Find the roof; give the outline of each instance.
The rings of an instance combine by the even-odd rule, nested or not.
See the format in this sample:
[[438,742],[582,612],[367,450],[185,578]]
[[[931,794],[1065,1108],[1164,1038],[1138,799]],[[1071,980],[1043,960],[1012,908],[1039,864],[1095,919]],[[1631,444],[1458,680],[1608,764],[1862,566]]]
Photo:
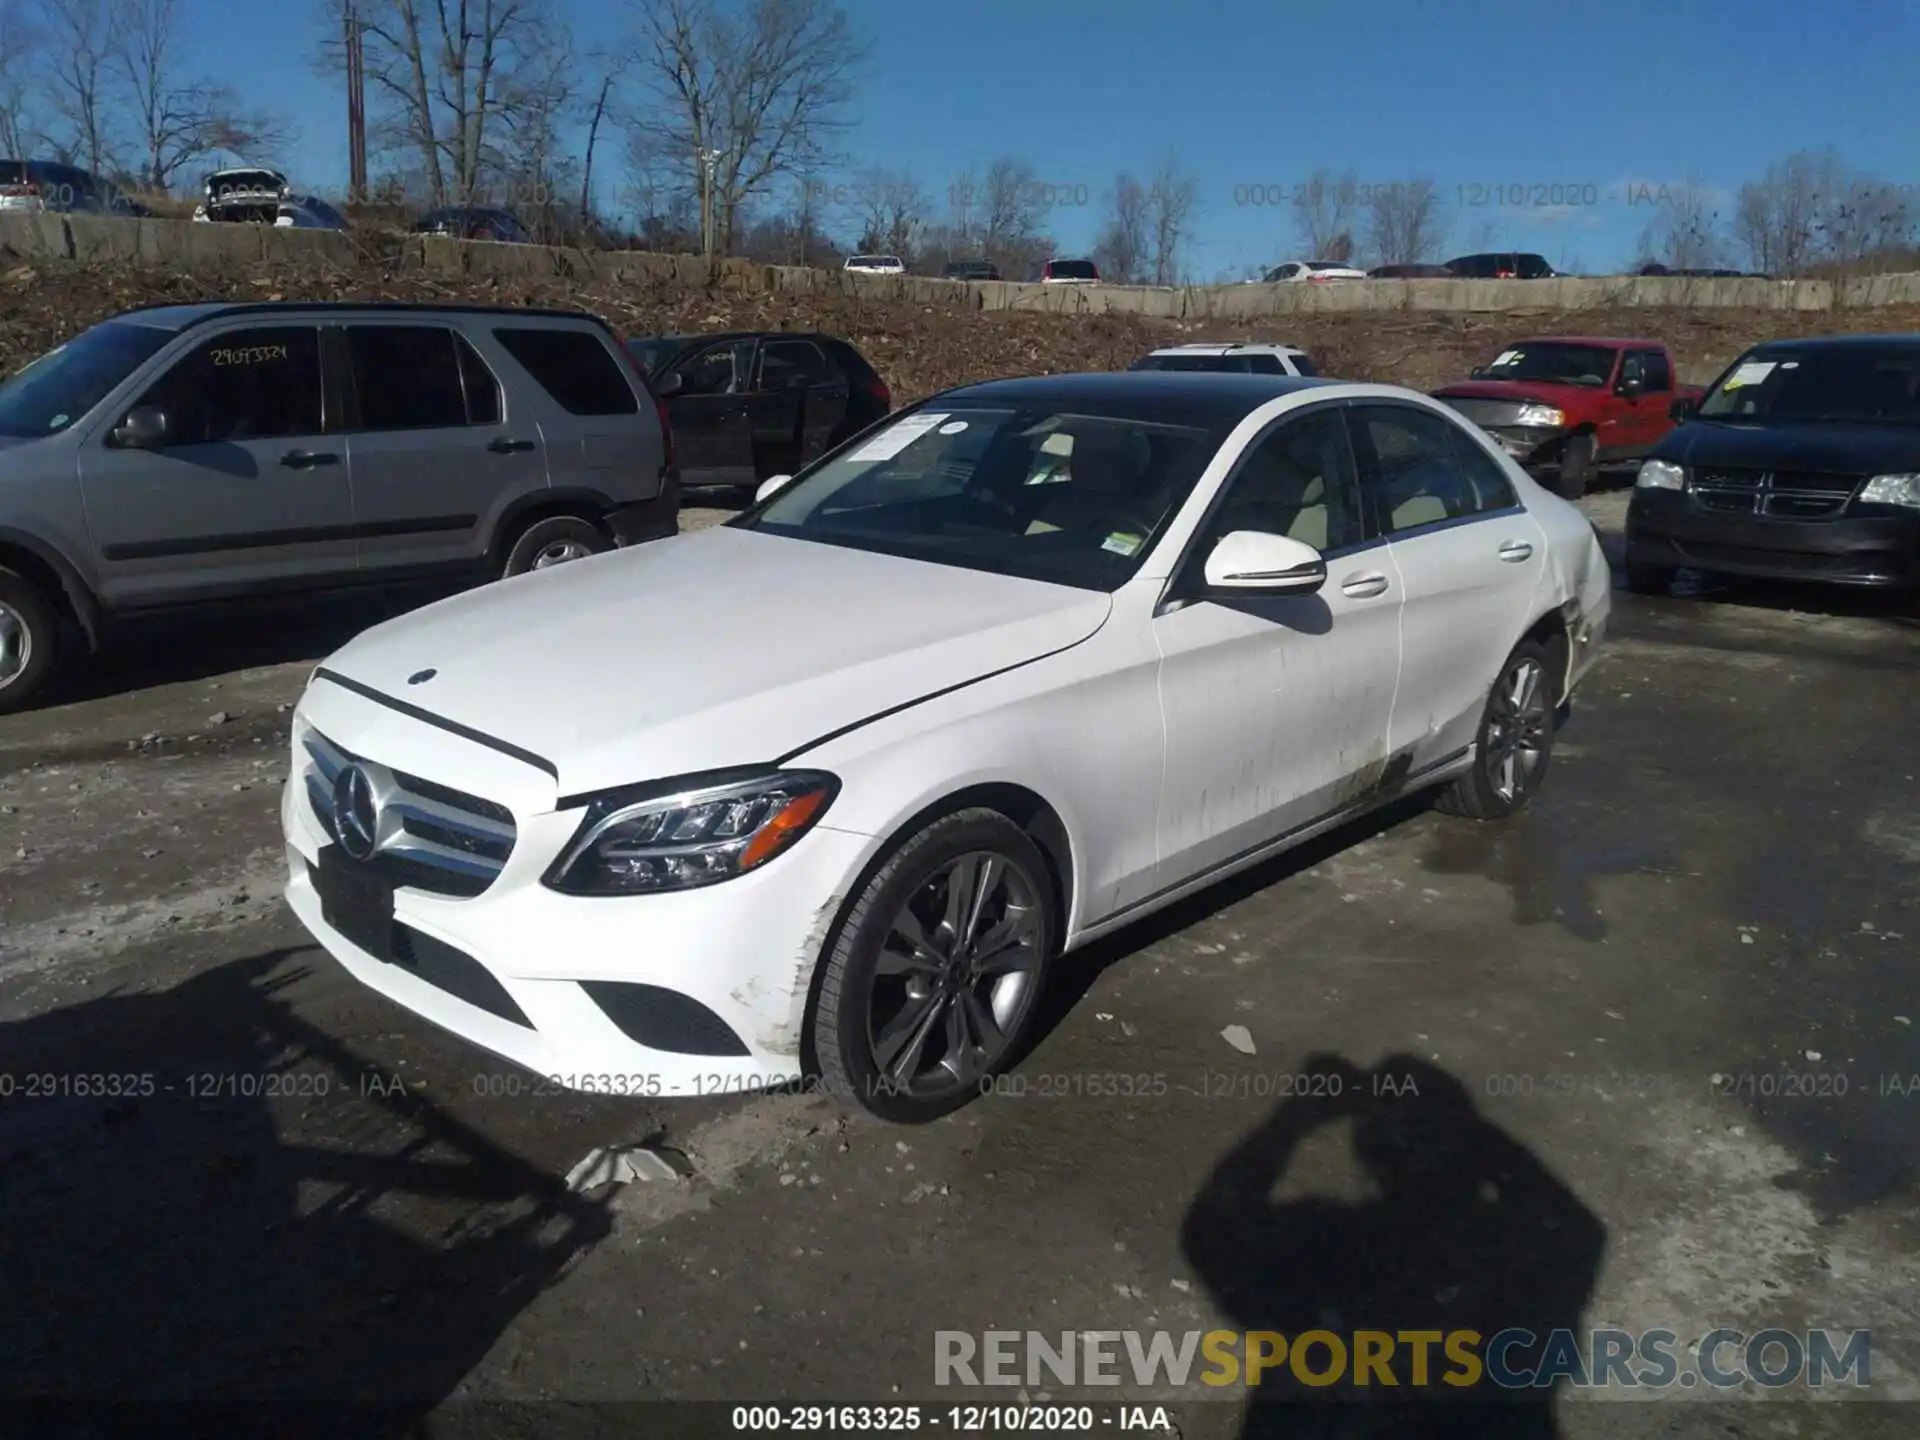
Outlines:
[[1556,343],[1618,348],[1639,347],[1666,349],[1665,342],[1653,339],[1610,336],[1567,335],[1534,335],[1511,341],[1505,348],[1520,345],[1534,345]]
[[491,314],[503,316],[600,320],[599,316],[585,310],[539,309],[528,307],[441,304],[385,301],[373,302],[335,301],[277,301],[273,302],[211,302],[198,304],[137,307],[110,318],[156,328],[182,330],[218,317],[240,314],[270,315],[343,311],[446,314]]
[[1849,334],[1818,336],[1762,342],[1752,348],[1757,351],[1793,351],[1865,348],[1895,350],[1908,350],[1920,348],[1920,334],[1908,333],[1875,334]]
[[1152,355],[1224,355],[1238,351],[1269,352],[1292,354],[1302,354],[1307,353],[1300,347],[1280,342],[1228,342],[1224,343],[1192,343],[1158,348],[1148,353]]
[[[964,402],[986,406],[1006,405],[1109,408],[1122,406],[1141,410],[1143,418],[1230,426],[1265,403],[1297,391],[1344,383],[1337,380],[1211,372],[1183,372],[1154,370],[1053,375],[990,381],[943,391],[937,398],[942,404]],[[1173,413],[1148,415],[1153,410]]]

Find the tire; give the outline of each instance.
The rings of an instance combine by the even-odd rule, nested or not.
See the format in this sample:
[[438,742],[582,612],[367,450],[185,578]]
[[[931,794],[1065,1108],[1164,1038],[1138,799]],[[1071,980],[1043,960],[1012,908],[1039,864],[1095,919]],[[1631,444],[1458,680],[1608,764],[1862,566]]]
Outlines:
[[1557,494],[1568,500],[1578,500],[1585,495],[1595,472],[1596,440],[1592,435],[1576,435],[1568,440],[1562,452],[1561,462],[1554,489]]
[[[1473,766],[1442,792],[1435,804],[1445,813],[1480,820],[1504,819],[1522,810],[1545,778],[1554,741],[1555,705],[1553,674],[1555,658],[1551,647],[1530,639],[1517,646],[1504,661],[1490,693],[1476,736]],[[1509,773],[1505,766],[1510,757],[1515,768]],[[1531,672],[1531,689],[1524,677]]]
[[[933,821],[900,843],[852,900],[827,954],[809,1034],[823,1086],[842,1103],[895,1123],[922,1124],[952,1112],[983,1092],[1029,1041],[1061,925],[1049,869],[1039,848],[1018,826],[997,811],[973,807]],[[969,980],[965,949],[956,958],[947,908],[956,878],[966,885],[968,876],[987,881],[983,904],[970,927],[977,938],[1021,939],[994,952],[1001,963]],[[970,1018],[973,1025],[957,1036],[952,1027]],[[994,1021],[990,1034],[978,1021],[983,1013]],[[882,973],[883,949],[892,957]]]
[[599,527],[575,516],[559,515],[536,520],[519,534],[508,549],[502,568],[502,578],[510,577],[570,560],[603,553],[613,548],[612,539]]
[[1625,569],[1627,587],[1636,594],[1663,595],[1669,592],[1677,576],[1677,567],[1628,560]]
[[34,584],[13,571],[0,569],[0,714],[15,712],[32,703],[56,671],[63,640],[60,611],[50,598]]

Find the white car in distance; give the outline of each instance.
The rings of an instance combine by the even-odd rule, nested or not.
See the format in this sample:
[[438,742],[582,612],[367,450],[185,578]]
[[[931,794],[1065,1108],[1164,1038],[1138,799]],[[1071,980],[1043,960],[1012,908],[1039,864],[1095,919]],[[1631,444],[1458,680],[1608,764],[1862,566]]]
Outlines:
[[1337,281],[1368,279],[1366,271],[1340,262],[1319,260],[1285,262],[1266,273],[1265,283],[1323,283]]
[[1307,351],[1294,346],[1272,343],[1239,342],[1223,344],[1195,343],[1155,349],[1128,368],[1134,371],[1196,371],[1301,376],[1316,376],[1321,372]]
[[900,257],[888,255],[852,255],[847,258],[843,267],[846,271],[880,275],[901,275],[906,273],[906,267]]
[[681,1096],[815,1079],[845,1101],[896,1121],[925,1121],[966,1103],[1031,1040],[1039,995],[1058,956],[1394,798],[1431,787],[1451,812],[1497,820],[1526,806],[1548,769],[1559,708],[1594,659],[1609,617],[1610,574],[1592,526],[1442,404],[1400,387],[1250,375],[1127,373],[994,381],[936,395],[792,478],[775,477],[735,522],[487,586],[369,629],[317,668],[293,716],[293,768],[282,806],[293,910],[350,973],[418,1014],[567,1088]]

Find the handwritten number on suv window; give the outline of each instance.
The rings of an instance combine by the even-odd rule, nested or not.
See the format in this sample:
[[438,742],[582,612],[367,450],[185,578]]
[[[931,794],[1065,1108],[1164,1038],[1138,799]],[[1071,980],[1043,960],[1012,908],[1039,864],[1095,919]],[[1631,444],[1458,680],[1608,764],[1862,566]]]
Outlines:
[[284,360],[288,358],[288,348],[284,345],[261,346],[230,348],[216,348],[209,352],[214,367],[258,364]]

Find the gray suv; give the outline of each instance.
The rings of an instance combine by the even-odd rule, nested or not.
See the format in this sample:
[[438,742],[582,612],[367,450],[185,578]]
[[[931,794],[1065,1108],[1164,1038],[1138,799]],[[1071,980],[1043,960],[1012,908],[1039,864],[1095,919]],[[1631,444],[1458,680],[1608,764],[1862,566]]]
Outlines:
[[276,303],[170,306],[131,311],[80,334],[0,384],[0,712],[21,708],[48,679],[73,638],[92,648],[115,619],[199,603],[353,584],[378,584],[465,572],[483,579],[518,573],[675,532],[680,489],[665,411],[644,375],[602,320],[580,312],[421,306]]

